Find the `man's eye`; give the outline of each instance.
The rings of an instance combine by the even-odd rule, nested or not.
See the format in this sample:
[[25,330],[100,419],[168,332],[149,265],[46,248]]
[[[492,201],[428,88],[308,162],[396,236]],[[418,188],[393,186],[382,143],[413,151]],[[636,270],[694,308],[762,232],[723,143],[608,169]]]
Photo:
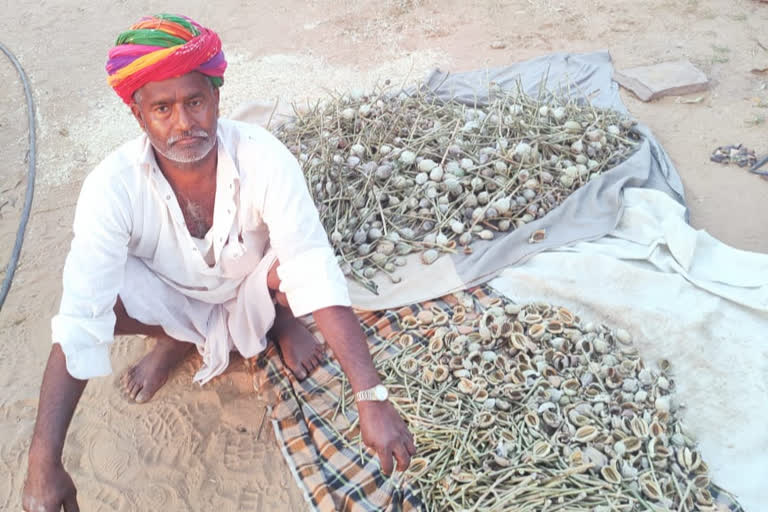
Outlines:
[[189,102],[189,104],[190,106],[195,107],[202,105],[202,100],[198,99],[194,99]]
[[162,105],[155,107],[155,111],[159,113],[165,113],[168,111],[168,107],[163,105]]

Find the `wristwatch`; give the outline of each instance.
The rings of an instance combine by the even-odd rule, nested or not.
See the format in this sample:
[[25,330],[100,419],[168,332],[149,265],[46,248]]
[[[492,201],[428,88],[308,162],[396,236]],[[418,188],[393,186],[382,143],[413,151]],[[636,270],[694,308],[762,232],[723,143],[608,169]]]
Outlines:
[[363,401],[386,401],[388,398],[388,391],[386,387],[380,384],[372,388],[365,390],[357,392],[354,399],[358,402]]

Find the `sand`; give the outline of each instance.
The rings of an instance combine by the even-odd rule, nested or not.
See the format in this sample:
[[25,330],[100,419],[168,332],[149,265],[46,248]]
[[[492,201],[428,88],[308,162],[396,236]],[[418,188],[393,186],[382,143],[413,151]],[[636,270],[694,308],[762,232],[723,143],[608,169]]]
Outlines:
[[[230,0],[193,6],[181,1],[111,2],[98,9],[73,0],[44,1],[16,0],[1,3],[0,40],[16,54],[30,77],[37,105],[39,147],[37,191],[21,262],[10,295],[0,315],[0,475],[0,510],[18,510],[41,376],[50,345],[50,317],[56,312],[61,291],[60,276],[70,239],[74,207],[81,180],[106,153],[138,131],[126,108],[105,84],[104,58],[117,33],[141,15],[154,12],[183,12],[220,32],[230,63],[221,111],[225,115],[246,100],[279,98],[283,101],[316,97],[331,89],[365,89],[379,81],[410,82],[423,78],[432,67],[458,71],[501,65],[557,51],[574,52],[609,49],[618,69],[686,57],[707,73],[714,83],[710,91],[682,99],[671,97],[647,104],[622,91],[628,110],[652,128],[682,174],[694,228],[704,229],[726,243],[745,250],[768,252],[768,183],[738,167],[725,167],[708,161],[715,146],[742,143],[764,154],[768,77],[749,70],[768,67],[768,38],[758,30],[768,21],[768,6],[752,0],[396,0],[241,2]],[[301,510],[305,507],[268,426],[259,431],[265,408],[252,386],[242,361],[236,361],[227,373],[201,389],[190,382],[198,361],[188,360],[149,405],[131,405],[117,392],[116,377],[146,350],[147,342],[138,338],[119,338],[113,348],[114,377],[94,380],[88,386],[72,424],[64,459],[78,487],[81,510]],[[0,57],[0,160],[0,265],[8,260],[22,207],[26,172],[26,117],[22,88],[10,63]]]

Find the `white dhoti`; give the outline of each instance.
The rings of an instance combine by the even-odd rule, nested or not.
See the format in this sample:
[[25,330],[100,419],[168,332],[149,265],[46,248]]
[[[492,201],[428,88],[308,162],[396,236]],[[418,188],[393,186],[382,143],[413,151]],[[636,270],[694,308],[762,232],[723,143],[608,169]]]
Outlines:
[[161,326],[168,335],[180,341],[194,343],[203,359],[202,366],[193,379],[202,385],[223,372],[228,367],[230,351],[236,350],[244,357],[252,357],[265,349],[267,341],[266,335],[275,320],[275,308],[267,284],[267,273],[277,258],[273,250],[268,250],[251,272],[245,276],[236,291],[235,297],[220,304],[206,302],[186,295],[165,281],[139,258],[129,257],[126,264],[124,285],[119,294],[129,316],[144,324]]

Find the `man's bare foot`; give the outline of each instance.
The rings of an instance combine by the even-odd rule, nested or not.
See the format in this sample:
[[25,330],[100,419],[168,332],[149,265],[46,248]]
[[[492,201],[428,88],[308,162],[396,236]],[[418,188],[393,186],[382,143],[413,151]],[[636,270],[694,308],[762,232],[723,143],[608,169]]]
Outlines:
[[278,314],[275,323],[269,334],[275,341],[279,349],[284,363],[300,381],[304,379],[325,359],[325,353],[322,346],[302,323],[290,315]]
[[182,361],[184,357],[194,346],[193,344],[179,341],[164,337],[158,339],[154,348],[124,374],[121,380],[123,389],[128,397],[138,403],[147,402],[166,382],[171,371]]

